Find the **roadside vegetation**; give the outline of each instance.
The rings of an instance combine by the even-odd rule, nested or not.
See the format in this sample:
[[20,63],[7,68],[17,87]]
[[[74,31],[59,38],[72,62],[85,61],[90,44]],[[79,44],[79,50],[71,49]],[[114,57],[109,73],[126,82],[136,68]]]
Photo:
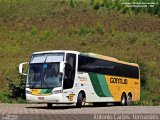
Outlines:
[[[64,49],[75,50],[85,52],[91,52],[111,56],[119,59],[125,61],[138,63],[141,68],[141,101],[133,103],[137,105],[160,105],[160,58],[160,17],[160,3],[156,4],[154,8],[149,7],[145,8],[127,8],[119,1],[112,2],[109,0],[92,0],[88,1],[64,0],[55,1],[49,0],[0,0],[0,72],[0,102],[25,102],[20,99],[11,99],[7,79],[11,79],[16,84],[20,83],[21,77],[18,73],[18,66],[20,62],[28,61],[32,52],[38,51]],[[140,0],[145,2],[146,0]],[[139,0],[133,0],[136,1],[141,1]]]
[[[103,7],[107,9],[108,10],[114,10],[119,11],[125,14],[126,13],[133,14],[131,13],[137,14],[142,12],[146,12],[151,14],[154,15],[160,16],[160,5],[159,0],[91,0],[91,4],[95,10],[99,9]],[[141,3],[143,4],[138,4]],[[149,3],[151,4],[148,4]]]

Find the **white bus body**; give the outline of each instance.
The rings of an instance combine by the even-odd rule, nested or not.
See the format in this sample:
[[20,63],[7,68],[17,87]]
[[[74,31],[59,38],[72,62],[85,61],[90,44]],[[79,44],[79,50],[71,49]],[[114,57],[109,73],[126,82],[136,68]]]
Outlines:
[[[130,95],[133,101],[139,100],[140,92],[140,82],[139,78],[138,65],[133,63],[128,63],[120,61],[114,58],[109,57],[90,53],[81,53],[76,51],[62,50],[53,50],[55,51],[50,51],[36,52],[32,54],[29,64],[27,76],[26,87],[26,98],[27,102],[34,103],[47,103],[49,107],[53,104],[58,104],[65,103],[67,104],[76,103],[77,106],[80,107],[85,103],[96,103],[117,102],[121,102],[123,104],[128,104],[126,103],[130,101],[127,98]],[[102,67],[89,65],[89,67],[86,65],[92,61],[93,61],[93,64],[100,64],[106,60],[111,61],[117,64],[124,64],[128,66],[133,66],[137,70],[138,74],[132,75],[127,75],[126,77],[119,75],[114,74],[112,75],[108,75],[103,71]],[[28,63],[21,63],[19,66],[19,72],[24,75],[26,74],[22,72],[23,65]],[[124,93],[127,100],[123,103],[122,97]],[[108,69],[106,70],[112,69],[112,65],[104,68]],[[99,63],[95,60],[104,60]],[[88,60],[85,56],[92,59]],[[92,72],[86,72],[91,71]]]

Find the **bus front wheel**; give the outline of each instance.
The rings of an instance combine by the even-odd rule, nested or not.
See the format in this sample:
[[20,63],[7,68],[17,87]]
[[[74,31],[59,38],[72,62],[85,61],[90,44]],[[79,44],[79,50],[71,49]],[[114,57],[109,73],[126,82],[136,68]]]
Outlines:
[[85,100],[85,99],[82,94],[82,93],[81,91],[78,95],[77,100],[76,107],[81,108]]

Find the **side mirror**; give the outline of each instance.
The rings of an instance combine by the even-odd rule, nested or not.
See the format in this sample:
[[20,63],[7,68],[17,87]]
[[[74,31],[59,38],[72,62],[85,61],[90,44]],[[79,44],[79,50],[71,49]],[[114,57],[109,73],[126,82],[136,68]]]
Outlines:
[[20,63],[19,66],[19,73],[23,75],[28,75],[25,73],[23,73],[23,65],[28,64],[28,62],[23,62],[25,63]]
[[64,73],[64,70],[66,61],[62,61],[64,62],[60,62],[60,73]]

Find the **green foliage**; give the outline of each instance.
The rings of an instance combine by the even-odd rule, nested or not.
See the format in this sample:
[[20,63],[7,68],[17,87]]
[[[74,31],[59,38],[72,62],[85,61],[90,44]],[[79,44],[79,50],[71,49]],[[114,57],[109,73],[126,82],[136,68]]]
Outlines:
[[61,4],[65,4],[65,0],[61,0]]
[[[147,1],[143,0],[131,0],[129,1],[125,0],[119,1],[121,0],[113,0],[115,1],[109,0],[91,0],[91,4],[95,10],[99,10],[98,9],[105,6],[106,9],[111,10],[115,10],[120,11],[124,14],[133,12],[136,14],[143,12],[149,12],[150,14],[157,15],[159,16],[160,14],[160,2],[156,0],[151,0]],[[124,2],[129,2],[131,3],[136,2],[134,3],[138,2],[136,3],[141,2],[151,2],[151,3],[155,2],[156,4],[154,6],[150,5],[147,5],[147,7],[127,7],[121,3]]]
[[38,29],[34,27],[33,27],[30,32],[31,35],[34,36],[32,35],[37,35],[38,33]]
[[152,100],[153,105],[160,105],[160,96],[154,96],[154,98]]
[[87,35],[90,31],[87,27],[83,26],[81,26],[78,32],[80,36],[81,35],[82,36],[83,35]]
[[101,6],[97,1],[96,5],[95,3],[93,8],[96,10],[98,10]]
[[95,10],[98,10],[101,6],[105,5],[103,3],[105,2],[102,0],[91,0],[91,4]]
[[128,12],[128,8],[125,7],[121,10],[123,14],[126,14]]
[[[148,103],[151,102],[150,99],[150,98],[148,98],[150,94],[149,91],[144,89],[144,90],[141,91],[141,105],[147,105],[152,103]],[[149,101],[147,100],[149,99]]]
[[103,35],[105,31],[104,28],[104,26],[102,24],[98,23],[96,25],[89,27],[82,25],[84,26],[79,26],[81,27],[77,30],[73,30],[73,32],[71,33],[77,34],[81,36],[86,36],[88,34],[99,34]]
[[0,101],[2,102],[11,103],[11,99],[9,99],[9,97],[1,92],[0,93]]
[[47,31],[42,31],[39,36],[39,41],[47,40],[51,34],[50,32],[46,30]]
[[140,67],[140,74],[141,82],[141,86],[144,87],[147,85],[148,78],[148,74],[147,76],[149,70],[148,69],[147,65],[146,64],[142,62],[138,62],[138,63]]
[[133,44],[137,41],[137,37],[136,34],[131,34],[129,37],[128,42],[132,45]]
[[0,102],[7,103],[26,103],[26,100],[19,98],[17,99],[11,98],[9,94],[5,94],[1,92],[0,93]]
[[22,103],[20,104],[25,103],[26,103],[26,100],[19,98],[17,100],[16,98],[16,103]]
[[115,32],[115,27],[113,23],[109,26],[109,33],[113,36],[114,36],[116,31]]
[[99,34],[104,34],[105,30],[104,31],[104,26],[102,24],[98,23],[97,24],[95,27],[95,30],[94,31]]
[[147,68],[149,68],[147,64],[143,62],[138,61],[138,63],[140,67],[140,71],[141,85],[141,96],[140,101],[133,103],[136,105],[160,105],[160,101],[159,97],[160,99],[159,93],[160,95],[160,88],[156,85],[159,85],[160,83],[160,82],[157,78],[153,78],[155,77],[149,75],[148,72],[149,74],[149,69]]
[[73,1],[75,0],[70,0],[70,6],[73,7],[75,6]]

